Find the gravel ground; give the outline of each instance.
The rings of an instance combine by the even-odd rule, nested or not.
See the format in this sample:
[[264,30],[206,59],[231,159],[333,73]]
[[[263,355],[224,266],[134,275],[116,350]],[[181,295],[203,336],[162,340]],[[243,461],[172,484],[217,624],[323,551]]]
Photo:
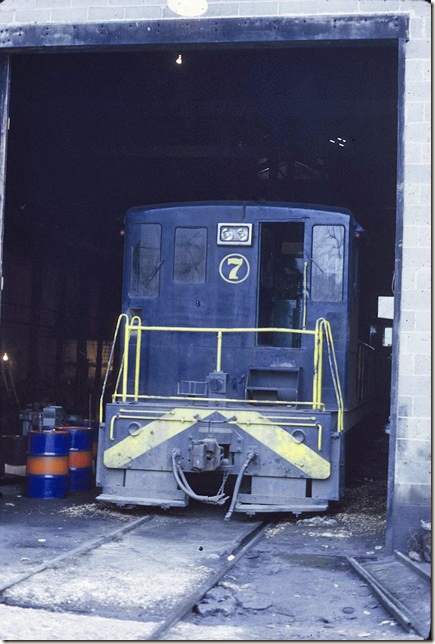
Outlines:
[[149,623],[138,621],[131,621],[98,617],[51,612],[46,610],[40,610],[0,605],[0,630],[2,640],[25,640],[30,641],[45,640],[88,640],[92,641],[99,640],[107,641],[114,640],[136,640],[145,639],[157,625],[153,622]]

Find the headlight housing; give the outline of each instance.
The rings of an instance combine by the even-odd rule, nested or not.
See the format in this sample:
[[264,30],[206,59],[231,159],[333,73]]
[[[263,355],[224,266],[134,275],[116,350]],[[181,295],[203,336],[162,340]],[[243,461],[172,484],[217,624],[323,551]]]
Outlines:
[[252,224],[240,223],[219,223],[218,226],[217,245],[226,245],[249,246],[252,244]]

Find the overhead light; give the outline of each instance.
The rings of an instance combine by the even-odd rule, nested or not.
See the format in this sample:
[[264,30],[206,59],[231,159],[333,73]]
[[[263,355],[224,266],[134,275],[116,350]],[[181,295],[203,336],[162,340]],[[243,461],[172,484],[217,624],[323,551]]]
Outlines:
[[4,362],[7,362],[9,359],[9,357],[7,353],[5,352],[2,358]]
[[177,57],[175,62],[177,63],[175,64],[181,65],[183,62],[182,55],[180,52]]
[[175,13],[181,16],[186,17],[196,17],[200,16],[206,12],[208,8],[208,4],[207,0],[167,0],[167,4],[170,9]]
[[218,223],[218,230],[217,245],[240,245],[249,246],[252,242],[252,224],[242,224]]

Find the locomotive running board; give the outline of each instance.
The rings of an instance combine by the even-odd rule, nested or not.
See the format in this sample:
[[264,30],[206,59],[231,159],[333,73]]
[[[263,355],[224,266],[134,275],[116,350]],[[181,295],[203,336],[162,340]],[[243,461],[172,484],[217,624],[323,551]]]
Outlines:
[[156,498],[134,497],[106,494],[102,494],[95,498],[98,501],[108,502],[120,505],[135,505],[158,506],[164,509],[171,507],[187,507],[187,501],[176,499],[161,498],[161,499]]

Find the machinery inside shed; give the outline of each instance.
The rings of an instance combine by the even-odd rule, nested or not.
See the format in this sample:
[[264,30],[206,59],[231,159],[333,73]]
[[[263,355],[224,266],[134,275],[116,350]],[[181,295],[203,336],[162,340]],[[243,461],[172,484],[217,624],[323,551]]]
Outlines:
[[104,53],[16,55],[12,59],[4,244],[4,282],[1,323],[2,384],[1,391],[1,434],[21,433],[20,411],[35,405],[60,404],[69,413],[94,418],[121,299],[124,211],[141,204],[221,200],[274,201],[319,204],[349,208],[365,231],[362,245],[360,307],[364,314],[367,343],[376,343],[383,354],[378,403],[380,422],[388,420],[390,355],[378,318],[378,296],[393,296],[396,208],[397,52],[394,46],[384,44],[323,44],[319,46],[203,49],[191,48]]

